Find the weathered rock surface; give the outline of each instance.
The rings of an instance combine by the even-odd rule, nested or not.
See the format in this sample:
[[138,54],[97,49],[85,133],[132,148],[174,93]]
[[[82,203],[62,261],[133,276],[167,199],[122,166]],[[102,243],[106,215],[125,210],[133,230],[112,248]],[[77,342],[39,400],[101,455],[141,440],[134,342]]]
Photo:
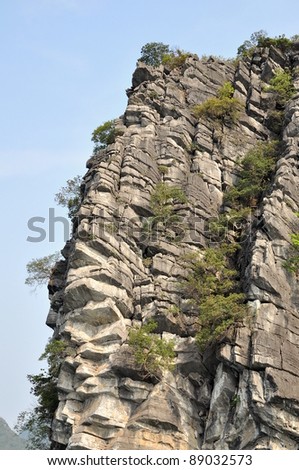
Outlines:
[[[290,245],[290,233],[299,229],[298,220],[294,214],[299,208],[299,176],[298,157],[299,133],[299,93],[287,104],[283,139],[284,143],[271,187],[256,212],[248,239],[243,243],[241,260],[244,288],[253,313],[250,324],[237,329],[231,342],[220,345],[202,356],[195,345],[196,317],[186,309],[179,293],[178,282],[184,274],[182,255],[192,250],[197,251],[209,244],[206,222],[219,213],[225,189],[236,180],[236,162],[257,142],[275,137],[267,127],[267,114],[271,101],[263,88],[278,67],[293,66],[295,88],[299,91],[299,77],[294,73],[299,56],[295,51],[288,57],[272,47],[255,54],[252,60],[246,59],[236,67],[230,62],[202,61],[191,55],[182,67],[170,71],[160,67],[156,69],[139,64],[133,76],[133,87],[128,92],[128,106],[116,125],[124,132],[116,141],[90,158],[84,182],[84,194],[74,235],[64,251],[67,262],[54,272],[51,282],[51,307],[48,322],[58,334],[67,339],[76,351],[63,362],[58,383],[60,403],[54,418],[52,441],[73,449],[299,449],[299,293],[297,280],[282,267]],[[128,331],[131,326],[154,316],[164,337],[174,338],[177,354],[175,371],[164,374],[160,381],[146,380],[135,363],[127,343]],[[149,200],[155,186],[161,180],[184,189],[188,202],[176,208],[184,223],[184,233],[179,242],[171,242],[161,233],[146,242],[142,233],[143,219],[151,215]],[[245,106],[236,125],[216,125],[204,119],[197,121],[191,111],[193,106],[212,96],[225,81],[233,81],[236,96]],[[181,313],[175,316],[173,306],[180,306]],[[150,264],[144,261],[152,257]]]

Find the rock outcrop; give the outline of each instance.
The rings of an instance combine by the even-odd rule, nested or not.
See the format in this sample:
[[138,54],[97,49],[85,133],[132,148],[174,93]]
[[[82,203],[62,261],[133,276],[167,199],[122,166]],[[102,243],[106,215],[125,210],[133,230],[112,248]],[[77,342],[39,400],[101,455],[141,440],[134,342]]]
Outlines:
[[[134,74],[126,111],[115,123],[120,131],[114,143],[89,158],[82,188],[82,202],[74,228],[74,235],[63,251],[65,259],[56,266],[50,284],[51,307],[48,322],[58,336],[67,340],[75,352],[63,361],[58,382],[59,404],[53,423],[53,444],[72,449],[299,449],[299,293],[297,280],[284,267],[290,245],[290,233],[299,230],[295,212],[299,210],[299,174],[298,157],[299,135],[299,51],[294,48],[288,55],[272,47],[257,50],[254,55],[235,64],[210,58],[204,61],[190,55],[185,64],[172,70],[162,66],[155,68],[139,63]],[[243,286],[251,312],[250,321],[235,329],[231,337],[201,354],[195,342],[197,315],[189,311],[178,286],[185,273],[182,257],[190,251],[196,253],[209,245],[208,221],[217,216],[222,205],[224,191],[236,181],[238,161],[258,142],[276,138],[269,124],[269,113],[274,101],[265,88],[276,69],[291,67],[297,92],[286,105],[281,150],[270,189],[252,215],[252,221],[239,258]],[[145,377],[135,362],[127,340],[129,328],[153,317],[157,322],[162,338],[175,340],[176,367],[155,381]],[[146,218],[151,216],[150,199],[156,184],[161,181],[183,188],[188,200],[174,209],[184,223],[183,235],[178,239],[164,236],[161,231],[145,239],[142,227]],[[217,125],[210,120],[194,118],[192,107],[213,96],[225,81],[232,82],[243,109],[236,124],[228,123]]]

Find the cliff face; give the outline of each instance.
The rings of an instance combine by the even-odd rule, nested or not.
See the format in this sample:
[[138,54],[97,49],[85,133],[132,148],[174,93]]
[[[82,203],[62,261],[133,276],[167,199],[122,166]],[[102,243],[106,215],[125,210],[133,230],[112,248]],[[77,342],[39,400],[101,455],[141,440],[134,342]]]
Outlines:
[[[133,75],[133,86],[128,92],[128,105],[123,116],[117,122],[117,128],[122,131],[114,143],[96,153],[87,163],[88,170],[84,178],[82,202],[73,238],[62,251],[67,260],[57,265],[50,282],[51,304],[48,324],[73,347],[75,353],[64,360],[58,380],[59,404],[53,424],[53,442],[71,449],[298,449],[299,431],[299,293],[297,281],[283,266],[290,244],[290,233],[298,231],[299,190],[298,148],[299,142],[299,93],[286,106],[282,137],[283,144],[270,189],[252,215],[252,220],[239,257],[242,282],[251,310],[251,321],[235,329],[231,336],[201,354],[195,342],[197,315],[189,312],[178,286],[185,272],[182,256],[190,251],[199,252],[210,243],[206,228],[208,221],[219,214],[225,189],[236,181],[237,163],[256,142],[277,138],[268,127],[272,96],[263,90],[276,69],[290,67],[293,72],[295,88],[299,91],[299,53],[294,46],[293,51],[287,55],[272,47],[256,51],[252,59],[241,60],[237,66],[216,60],[199,61],[196,56],[190,56],[183,66],[170,70],[165,67],[152,68],[140,63]],[[175,340],[176,367],[154,380],[144,376],[136,365],[127,341],[129,328],[151,317],[157,320],[162,337]],[[175,208],[184,222],[184,236],[177,242],[161,232],[145,240],[142,230],[145,218],[151,216],[150,197],[157,183],[163,181],[184,190],[188,202]],[[244,104],[237,124],[224,123],[218,125],[206,119],[196,120],[190,109],[215,94],[225,81],[233,82],[236,97]]]

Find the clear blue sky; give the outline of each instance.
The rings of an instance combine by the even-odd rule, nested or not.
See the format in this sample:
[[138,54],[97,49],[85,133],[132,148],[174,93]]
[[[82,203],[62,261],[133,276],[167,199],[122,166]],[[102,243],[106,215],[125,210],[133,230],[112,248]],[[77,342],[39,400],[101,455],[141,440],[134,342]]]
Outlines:
[[[298,21],[299,11],[298,0],[271,1],[193,0],[136,1],[131,0],[1,0],[0,5],[0,34],[1,64],[0,87],[1,102],[0,129],[1,246],[1,301],[2,305],[0,355],[0,415],[11,425],[15,424],[17,415],[33,403],[26,374],[38,372],[40,365],[38,359],[51,332],[44,324],[49,305],[45,288],[34,294],[24,285],[26,263],[33,258],[46,255],[63,247],[62,234],[58,229],[56,242],[28,243],[27,219],[34,216],[47,217],[49,207],[55,207],[53,196],[69,177],[85,173],[85,162],[92,151],[90,137],[92,130],[104,121],[122,115],[126,105],[125,89],[130,87],[132,73],[141,48],[145,43],[155,41],[163,42],[199,54],[214,54],[230,57],[234,56],[239,45],[255,31],[265,29],[271,37],[283,33],[289,36],[299,33]],[[63,208],[57,208],[57,214],[64,215]]]

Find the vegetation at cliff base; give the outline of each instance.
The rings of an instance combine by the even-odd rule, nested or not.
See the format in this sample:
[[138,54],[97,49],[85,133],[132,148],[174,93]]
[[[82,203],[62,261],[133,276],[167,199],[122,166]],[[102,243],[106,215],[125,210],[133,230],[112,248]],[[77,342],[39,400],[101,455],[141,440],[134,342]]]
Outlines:
[[195,105],[192,110],[196,118],[205,117],[215,121],[219,121],[223,123],[236,123],[240,112],[242,108],[242,104],[238,99],[233,97],[234,91],[233,85],[229,82],[225,82],[222,87],[218,91],[216,97],[209,98],[201,104]]
[[16,428],[17,432],[26,432],[28,435],[28,443],[27,447],[30,449],[49,449],[50,445],[51,423],[58,404],[57,380],[62,361],[69,352],[65,342],[57,339],[51,339],[48,343],[43,354],[41,355],[40,360],[47,360],[47,370],[42,369],[39,374],[29,375],[28,378],[31,384],[31,392],[37,399],[37,404],[32,411],[28,411],[22,412],[19,416]]
[[132,328],[129,333],[129,339],[128,343],[132,350],[136,362],[143,370],[146,376],[157,376],[158,371],[169,370],[173,369],[173,361],[175,357],[174,342],[170,340],[168,341],[164,339],[159,335],[154,333],[158,325],[156,321],[151,320],[140,327]]

